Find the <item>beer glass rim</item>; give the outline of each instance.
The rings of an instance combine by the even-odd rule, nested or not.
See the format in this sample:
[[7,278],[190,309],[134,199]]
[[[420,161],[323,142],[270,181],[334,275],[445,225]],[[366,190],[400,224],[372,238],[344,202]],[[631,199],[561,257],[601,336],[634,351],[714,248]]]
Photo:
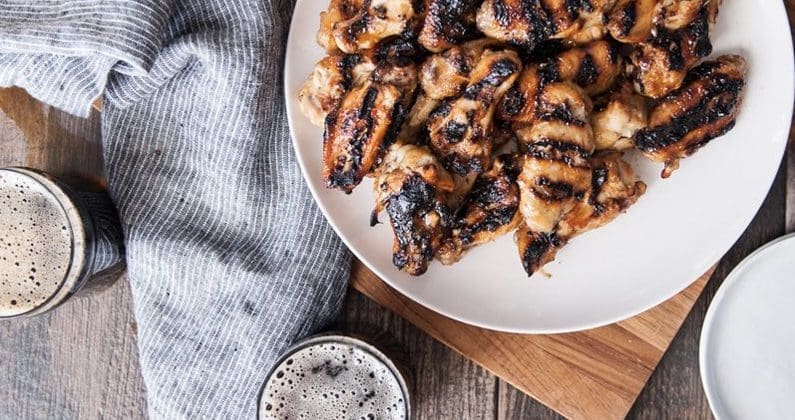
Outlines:
[[[93,224],[85,208],[79,200],[75,200],[75,194],[70,187],[49,174],[35,169],[24,167],[6,167],[0,168],[0,172],[10,172],[27,178],[43,187],[55,200],[68,222],[68,230],[71,244],[69,265],[59,285],[46,300],[30,309],[20,313],[6,316],[0,315],[0,321],[22,318],[45,313],[57,307],[84,285],[94,255]],[[81,240],[84,245],[85,250],[82,254],[76,251]],[[71,211],[64,204],[68,202],[75,208]],[[81,226],[81,230],[76,230],[75,226]],[[69,291],[64,289],[70,287]]]
[[261,419],[261,406],[266,388],[279,367],[288,359],[303,349],[320,344],[343,344],[350,345],[368,353],[386,366],[398,383],[402,394],[406,412],[406,419],[411,419],[411,407],[409,391],[405,375],[386,354],[375,345],[368,342],[361,336],[354,334],[347,334],[333,331],[313,335],[299,341],[290,347],[276,360],[266,376],[264,381],[261,386],[257,396],[256,419]]

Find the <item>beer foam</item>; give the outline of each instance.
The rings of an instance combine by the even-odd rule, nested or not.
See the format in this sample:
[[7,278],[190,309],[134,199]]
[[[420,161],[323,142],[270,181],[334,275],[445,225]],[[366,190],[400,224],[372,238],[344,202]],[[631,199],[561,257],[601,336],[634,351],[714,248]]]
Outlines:
[[56,197],[42,184],[23,174],[3,169],[0,173],[0,317],[14,316],[28,312],[47,302],[62,286],[69,270],[72,258],[73,236],[67,213]]
[[407,419],[407,404],[401,383],[390,368],[375,355],[356,346],[337,342],[327,342],[306,347],[291,355],[277,366],[263,391],[258,415],[262,419],[364,419]]

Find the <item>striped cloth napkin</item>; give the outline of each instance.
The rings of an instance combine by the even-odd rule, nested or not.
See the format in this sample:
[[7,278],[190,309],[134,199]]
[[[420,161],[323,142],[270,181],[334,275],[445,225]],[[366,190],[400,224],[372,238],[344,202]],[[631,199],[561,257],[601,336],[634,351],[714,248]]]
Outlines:
[[343,303],[350,257],[315,206],[305,186],[290,143],[282,95],[283,56],[293,3],[287,0],[0,0],[0,86],[20,85],[38,99],[80,116],[88,116],[92,102],[100,96],[105,99],[102,120],[105,167],[111,194],[118,207],[127,239],[128,264],[138,328],[138,344],[151,418],[249,418],[255,415],[257,391],[275,358],[296,339],[316,331],[334,318]]

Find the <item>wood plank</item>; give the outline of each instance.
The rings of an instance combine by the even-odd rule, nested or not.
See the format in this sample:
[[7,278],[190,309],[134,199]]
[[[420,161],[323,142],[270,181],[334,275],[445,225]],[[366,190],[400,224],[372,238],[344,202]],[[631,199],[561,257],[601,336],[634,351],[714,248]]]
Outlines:
[[[146,414],[143,383],[139,372],[134,322],[129,285],[122,279],[109,290],[99,295],[71,300],[54,312],[38,318],[0,323],[0,418],[144,418]],[[0,89],[0,164],[33,166],[57,174],[74,174],[101,179],[102,174],[99,114],[95,113],[90,119],[79,119],[39,103],[20,89]]]
[[337,329],[370,337],[378,337],[387,344],[391,354],[402,360],[404,369],[411,374],[413,418],[420,419],[486,419],[493,418],[496,411],[495,393],[497,385],[497,379],[486,371],[432,338],[393,312],[384,309],[378,304],[352,289],[346,301],[344,312],[341,316]]
[[573,334],[547,335],[525,335],[494,332],[454,321],[417,304],[389,287],[361,264],[357,263],[353,265],[352,284],[359,291],[397,313],[432,336],[469,358],[514,386],[567,417],[576,418],[624,417],[661,357],[665,348],[661,340],[652,340],[645,337],[653,328],[655,334],[672,339],[709,277],[705,275],[686,290],[662,305],[627,321],[601,328]]
[[498,410],[496,418],[500,420],[528,419],[541,420],[558,420],[564,417],[544,405],[536,401],[526,394],[501,379],[498,386]]

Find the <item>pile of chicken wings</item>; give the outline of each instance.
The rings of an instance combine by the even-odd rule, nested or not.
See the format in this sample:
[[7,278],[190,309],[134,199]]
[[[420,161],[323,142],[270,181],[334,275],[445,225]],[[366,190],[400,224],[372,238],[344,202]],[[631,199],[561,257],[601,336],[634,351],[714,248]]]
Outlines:
[[662,177],[669,177],[681,160],[732,128],[741,104],[746,74],[745,60],[733,54],[702,62],[713,51],[708,33],[717,16],[719,0],[333,0],[321,15],[317,41],[328,52],[310,74],[298,97],[303,113],[315,124],[324,127],[322,175],[327,187],[350,193],[366,176],[374,179],[375,205],[370,224],[376,224],[382,211],[387,214],[394,233],[393,260],[396,267],[412,275],[423,275],[434,258],[447,265],[458,262],[467,250],[514,231],[522,267],[531,275],[553,260],[557,251],[576,235],[605,225],[634,204],[647,189],[621,155],[631,148],[664,165]]

